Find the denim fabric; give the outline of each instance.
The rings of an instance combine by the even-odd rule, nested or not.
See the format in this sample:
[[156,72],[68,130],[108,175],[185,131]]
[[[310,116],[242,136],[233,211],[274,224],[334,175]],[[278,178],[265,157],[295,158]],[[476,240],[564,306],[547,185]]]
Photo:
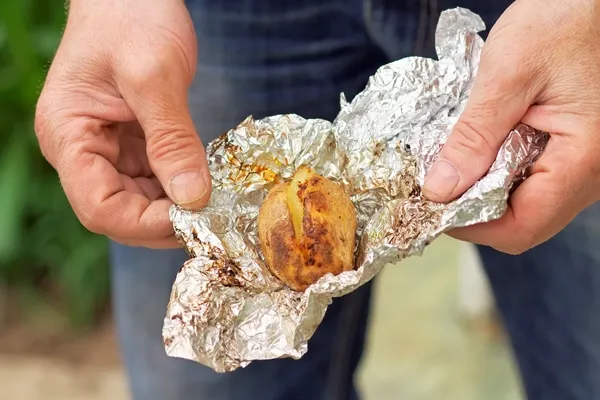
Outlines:
[[[187,0],[198,35],[199,64],[189,101],[195,123],[203,140],[207,143],[251,114],[258,118],[269,115],[292,112],[307,117],[333,118],[339,109],[339,93],[344,92],[349,99],[363,88],[368,78],[381,64],[409,55],[433,55],[433,34],[439,13],[443,9],[459,6],[467,7],[481,15],[490,27],[511,1],[501,0]],[[227,374],[218,374],[196,363],[166,357],[161,338],[162,322],[172,283],[179,268],[187,257],[182,251],[157,251],[111,244],[113,300],[119,338],[134,400],[347,400],[360,398],[353,382],[353,375],[363,353],[372,285],[367,285],[350,295],[334,301],[320,327],[310,342],[308,354],[300,360],[276,360],[252,363],[249,367]],[[600,322],[600,306],[596,294],[600,291],[600,207],[592,207],[553,240],[521,256],[510,257],[482,247],[481,253],[514,346],[526,389],[531,399],[587,400],[599,397],[600,367]]]
[[562,232],[549,241],[519,256],[510,256],[485,247],[479,248],[499,308],[510,336],[528,399],[569,400],[600,399],[600,202],[584,211]]

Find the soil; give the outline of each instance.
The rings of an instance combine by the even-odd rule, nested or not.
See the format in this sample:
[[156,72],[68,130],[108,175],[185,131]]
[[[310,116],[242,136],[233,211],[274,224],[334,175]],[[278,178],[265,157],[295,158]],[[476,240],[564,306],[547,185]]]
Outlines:
[[99,325],[92,330],[76,331],[63,327],[33,325],[23,321],[14,322],[0,330],[0,355],[7,355],[25,357],[42,357],[48,360],[55,360],[72,364],[99,366],[116,366],[120,364],[118,349],[113,326],[110,319],[110,315],[106,315]]
[[111,316],[108,306],[91,326],[79,329],[74,328],[65,315],[58,308],[38,303],[35,307],[26,308],[18,304],[16,295],[6,290],[1,293],[0,305],[3,312],[0,312],[0,355],[26,357],[34,357],[80,365],[103,366],[116,366],[120,364],[119,352]]
[[73,329],[64,316],[54,310],[48,309],[39,309],[33,314],[29,313],[27,317],[15,314],[19,307],[7,307],[6,296],[1,303],[4,313],[0,312],[0,398],[26,400],[129,400],[127,384],[120,362],[118,347],[110,313],[105,313],[94,326],[87,329]]

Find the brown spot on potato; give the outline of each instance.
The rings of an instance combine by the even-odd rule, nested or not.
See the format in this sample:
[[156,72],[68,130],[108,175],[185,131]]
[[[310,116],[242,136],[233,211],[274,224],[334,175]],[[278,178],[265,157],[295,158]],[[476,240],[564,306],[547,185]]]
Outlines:
[[302,198],[307,189],[308,185],[307,182],[303,182],[303,183],[298,184],[298,188],[297,195],[299,198]]
[[303,229],[305,238],[310,239],[316,242],[310,246],[312,247],[319,245],[318,241],[323,239],[328,233],[328,228],[327,226],[312,219],[306,214],[303,220]]
[[280,266],[286,265],[290,262],[292,250],[288,244],[291,239],[292,241],[294,236],[293,229],[290,233],[289,224],[278,223],[268,236],[272,250],[273,261],[275,265]]
[[310,191],[306,196],[304,200],[304,205],[307,210],[309,214],[313,209],[320,213],[326,213],[329,209],[329,203],[328,196],[320,192],[314,192]]
[[272,239],[273,256],[275,265],[284,265],[288,263],[290,257],[289,253],[289,249],[283,237],[279,234],[273,234]]

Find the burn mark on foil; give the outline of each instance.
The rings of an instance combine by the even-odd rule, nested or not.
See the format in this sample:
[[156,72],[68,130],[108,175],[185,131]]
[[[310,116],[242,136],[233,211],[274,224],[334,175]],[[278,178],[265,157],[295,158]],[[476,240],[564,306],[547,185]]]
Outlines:
[[[263,159],[256,159],[252,162],[248,163],[248,155],[244,153],[244,149],[224,134],[224,139],[219,138],[220,142],[218,146],[210,147],[213,153],[221,148],[224,164],[231,167],[228,176],[229,183],[242,183],[246,181],[251,180],[253,175],[257,175],[261,179],[266,182],[271,182],[278,183],[280,180],[279,174],[268,166],[279,167],[285,165],[270,152],[263,152]],[[236,128],[249,137],[253,136],[260,137],[261,135],[272,136],[273,134],[272,130],[258,127],[255,120],[250,116]]]
[[268,167],[254,163],[248,164],[239,160],[237,156],[242,151],[241,147],[230,142],[224,143],[226,162],[230,165],[236,167],[229,175],[229,179],[234,183],[243,182],[249,179],[253,175],[258,175],[263,180],[267,182],[274,182],[278,181],[278,174],[273,171]]
[[[242,288],[243,284],[240,278],[242,274],[240,266],[232,260],[219,248],[214,246],[209,242],[201,240],[196,227],[192,225],[187,236],[181,231],[178,236],[184,243],[186,252],[192,257],[196,257],[200,255],[205,255],[208,259],[212,261],[211,266],[215,271],[220,283],[225,286],[238,286]],[[185,263],[180,270],[186,267]]]
[[219,280],[224,286],[231,287],[242,287],[243,285],[242,281],[238,278],[241,274],[241,270],[239,266],[235,262],[230,259],[226,258],[222,259],[217,259],[214,264],[218,271]]
[[385,143],[381,142],[379,142],[375,144],[375,145],[373,153],[373,156],[377,158],[382,156],[380,155],[382,155],[385,148]]
[[267,182],[279,183],[279,175],[267,167],[261,165],[253,164],[242,164],[236,172],[236,173],[231,175],[230,178],[233,182],[243,182],[249,179],[253,175],[257,175],[263,180]]
[[392,221],[391,226],[384,237],[384,242],[403,250],[408,250],[417,238],[424,234],[432,232],[438,227],[444,209],[444,205],[437,203],[430,202],[419,197],[414,197],[397,203],[393,208],[391,213],[392,217]]

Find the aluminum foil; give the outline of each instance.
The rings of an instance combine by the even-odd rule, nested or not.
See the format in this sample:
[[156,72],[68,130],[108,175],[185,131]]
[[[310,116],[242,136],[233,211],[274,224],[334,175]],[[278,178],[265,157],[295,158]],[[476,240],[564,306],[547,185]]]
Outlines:
[[[370,80],[366,88],[349,103],[342,94],[340,113],[333,122],[292,115],[277,115],[260,120],[248,119],[210,144],[207,150],[213,182],[213,193],[209,206],[198,212],[190,212],[174,206],[170,214],[176,233],[191,257],[181,268],[174,283],[162,331],[167,355],[197,361],[219,372],[232,371],[253,361],[285,357],[300,358],[308,351],[307,343],[319,325],[332,299],[350,293],[373,278],[385,266],[422,252],[431,241],[450,229],[498,219],[505,211],[510,190],[526,177],[529,169],[548,141],[548,135],[520,123],[509,135],[489,172],[458,199],[448,204],[433,203],[421,198],[420,190],[424,177],[464,107],[476,72],[483,41],[476,33],[484,29],[483,21],[469,10],[458,8],[442,12],[437,28],[436,45],[439,60],[411,57],[382,66]],[[292,291],[270,273],[263,262],[257,231],[257,215],[263,200],[274,183],[287,179],[304,163],[319,173],[341,184],[351,196],[358,213],[358,230],[356,252],[356,269],[336,276],[326,275],[302,293]]]

